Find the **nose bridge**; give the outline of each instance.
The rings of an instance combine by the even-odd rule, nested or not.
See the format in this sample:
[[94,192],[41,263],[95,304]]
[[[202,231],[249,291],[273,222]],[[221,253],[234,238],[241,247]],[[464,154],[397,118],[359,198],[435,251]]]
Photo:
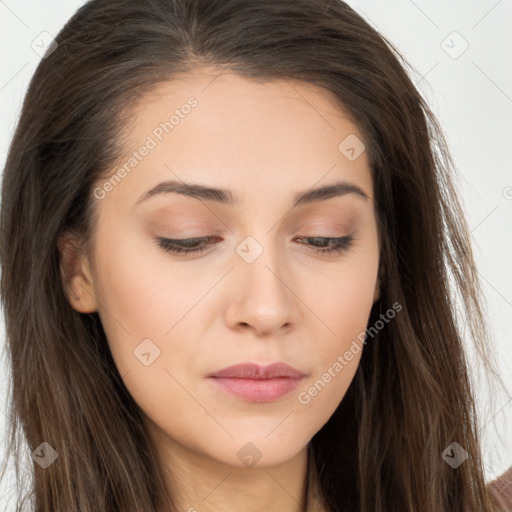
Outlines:
[[255,236],[249,235],[238,245],[236,251],[239,257],[237,262],[238,272],[241,280],[245,282],[246,288],[251,290],[252,293],[266,294],[269,301],[274,302],[276,298],[283,298],[287,295],[283,288],[284,285],[282,281],[284,276],[280,277],[283,272],[283,268],[285,262],[271,232],[270,234],[260,235]]
[[295,306],[292,292],[291,273],[285,269],[286,261],[279,250],[273,236],[274,230],[264,235],[248,235],[236,248],[237,258],[235,269],[235,290],[231,297],[230,322],[238,324],[249,324],[259,331],[272,331],[292,321]]

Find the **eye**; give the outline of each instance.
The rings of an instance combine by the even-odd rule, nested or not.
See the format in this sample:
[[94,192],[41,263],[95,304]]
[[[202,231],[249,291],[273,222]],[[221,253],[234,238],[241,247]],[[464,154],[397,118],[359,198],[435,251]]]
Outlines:
[[220,237],[208,236],[204,237],[200,237],[184,239],[171,239],[160,237],[156,238],[159,246],[168,252],[183,254],[200,253],[207,249],[211,244],[203,243]]
[[296,240],[308,240],[313,242],[308,244],[314,247],[320,247],[319,249],[315,249],[317,253],[326,254],[341,253],[347,251],[352,245],[354,237],[349,235],[349,236],[340,237],[336,238],[322,237],[301,237]]
[[[171,239],[160,237],[156,238],[158,245],[166,251],[171,253],[182,254],[196,254],[201,253],[207,249],[215,240],[219,241],[221,237],[211,236],[198,237],[185,239]],[[348,250],[352,245],[354,239],[353,235],[335,238],[325,237],[302,237],[295,239],[301,241],[309,241],[310,249],[322,254],[326,254],[341,253]]]

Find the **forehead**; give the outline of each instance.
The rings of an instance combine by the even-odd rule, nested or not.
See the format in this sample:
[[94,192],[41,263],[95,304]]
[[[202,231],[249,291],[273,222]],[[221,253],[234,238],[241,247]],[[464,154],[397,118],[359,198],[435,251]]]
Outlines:
[[[342,152],[344,140],[354,141],[364,147],[361,133],[341,104],[329,91],[305,82],[286,79],[271,80],[266,82],[250,80],[232,72],[202,68],[188,74],[183,74],[170,81],[158,83],[131,108],[127,127],[128,141],[116,168],[123,166],[129,171],[113,192],[119,200],[133,203],[146,191],[160,182],[172,179],[209,184],[229,189],[244,202],[291,196],[298,190],[344,179],[355,183],[373,197],[371,175],[365,150],[355,159],[350,159]],[[137,158],[133,170],[126,164],[130,159]],[[132,155],[145,147],[144,157]]]

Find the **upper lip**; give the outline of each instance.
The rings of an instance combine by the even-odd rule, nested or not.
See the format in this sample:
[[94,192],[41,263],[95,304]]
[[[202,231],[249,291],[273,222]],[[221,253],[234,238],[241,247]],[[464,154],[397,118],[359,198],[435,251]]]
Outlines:
[[304,373],[285,363],[281,362],[277,362],[266,366],[262,366],[255,363],[243,363],[230,366],[209,376],[212,377],[237,378],[254,379],[269,379],[281,377],[296,378],[300,378],[305,376]]

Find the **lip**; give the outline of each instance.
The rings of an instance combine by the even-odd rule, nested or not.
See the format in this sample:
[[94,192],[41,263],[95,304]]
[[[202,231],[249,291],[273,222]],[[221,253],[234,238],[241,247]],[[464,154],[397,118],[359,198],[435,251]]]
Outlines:
[[222,390],[245,401],[262,403],[275,401],[293,391],[307,375],[283,362],[279,362],[264,366],[253,363],[244,363],[231,366],[208,376],[210,381],[216,386]]
[[247,379],[253,379],[257,380],[262,379],[270,379],[282,377],[293,378],[305,377],[304,373],[283,362],[278,362],[264,366],[249,362],[233,365],[210,375],[210,377],[236,378]]

